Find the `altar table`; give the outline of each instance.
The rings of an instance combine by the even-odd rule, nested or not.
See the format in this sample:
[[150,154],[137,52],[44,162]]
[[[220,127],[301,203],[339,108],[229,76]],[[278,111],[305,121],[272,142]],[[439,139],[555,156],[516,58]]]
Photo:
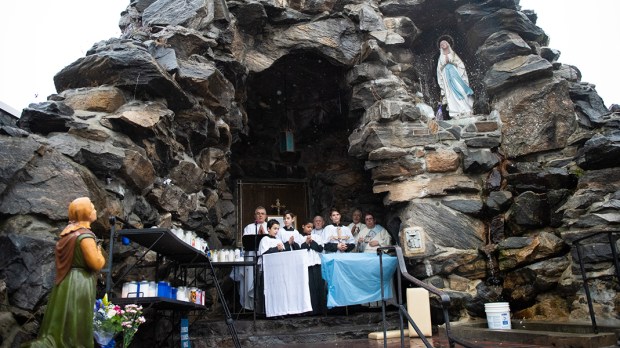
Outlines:
[[[379,255],[367,253],[332,253],[321,255],[322,269],[322,277],[326,281],[328,289],[327,308],[359,304],[377,301],[381,301],[380,270]],[[393,256],[383,255],[383,263],[384,299],[391,298],[393,293],[392,286],[392,278],[397,266],[397,258]]]

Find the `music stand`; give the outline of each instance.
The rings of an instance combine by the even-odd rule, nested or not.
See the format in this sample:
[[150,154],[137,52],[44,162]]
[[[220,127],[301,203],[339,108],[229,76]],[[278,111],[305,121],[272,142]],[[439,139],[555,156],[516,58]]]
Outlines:
[[244,251],[245,252],[252,251],[256,253],[258,249],[261,239],[268,235],[266,234],[259,235],[257,234],[253,234],[249,235],[246,235],[242,236],[242,244]]

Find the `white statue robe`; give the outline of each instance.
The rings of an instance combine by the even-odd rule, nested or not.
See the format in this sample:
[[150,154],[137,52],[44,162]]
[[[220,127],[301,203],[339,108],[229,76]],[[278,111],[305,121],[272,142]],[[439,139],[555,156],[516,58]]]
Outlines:
[[469,83],[465,65],[458,55],[450,48],[450,53],[446,56],[440,50],[440,54],[437,67],[437,80],[441,90],[442,100],[442,104],[447,104],[450,117],[455,119],[472,116],[473,110],[473,90],[469,87]]

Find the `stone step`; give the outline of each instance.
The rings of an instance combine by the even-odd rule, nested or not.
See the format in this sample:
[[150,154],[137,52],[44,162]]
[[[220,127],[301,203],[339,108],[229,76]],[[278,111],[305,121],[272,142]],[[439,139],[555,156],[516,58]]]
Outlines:
[[602,348],[617,347],[620,331],[618,327],[608,327],[600,326],[598,334],[593,333],[589,323],[549,322],[519,320],[511,320],[511,329],[505,330],[488,330],[486,321],[479,321],[467,323],[452,324],[451,329],[454,336],[465,338],[469,341],[517,342],[525,344],[533,344],[561,348]]
[[[267,346],[275,344],[292,344],[326,342],[336,342],[367,338],[369,332],[384,330],[380,312],[367,312],[344,315],[308,316],[291,316],[275,319],[257,319],[255,323],[252,318],[235,320],[235,328],[242,346]],[[200,342],[200,347],[224,347],[233,346],[227,324],[222,320],[197,320],[190,329],[192,341]],[[397,329],[399,317],[397,311],[389,311],[387,315],[388,330]]]

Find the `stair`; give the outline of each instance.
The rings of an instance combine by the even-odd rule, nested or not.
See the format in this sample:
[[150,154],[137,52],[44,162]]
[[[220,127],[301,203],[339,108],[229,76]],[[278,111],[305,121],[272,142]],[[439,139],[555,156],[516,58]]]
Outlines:
[[486,321],[480,321],[465,323],[453,323],[450,328],[455,336],[464,337],[473,342],[477,341],[492,342],[512,342],[549,347],[564,348],[603,348],[618,347],[618,340],[620,336],[620,327],[618,323],[610,326],[600,326],[598,334],[592,332],[591,323],[559,322],[551,322],[520,320],[511,320],[511,330],[488,330]]
[[[329,314],[325,316],[289,316],[275,319],[267,318],[257,319],[255,325],[251,317],[235,320],[235,326],[242,347],[266,347],[274,345],[291,344],[311,344],[321,342],[339,342],[360,339],[367,339],[368,333],[383,330],[383,323],[380,311],[343,314]],[[190,329],[190,335],[192,342],[192,347],[233,347],[224,318],[217,319],[203,319],[193,323]],[[388,330],[398,329],[399,314],[394,310],[390,310],[387,314]]]

